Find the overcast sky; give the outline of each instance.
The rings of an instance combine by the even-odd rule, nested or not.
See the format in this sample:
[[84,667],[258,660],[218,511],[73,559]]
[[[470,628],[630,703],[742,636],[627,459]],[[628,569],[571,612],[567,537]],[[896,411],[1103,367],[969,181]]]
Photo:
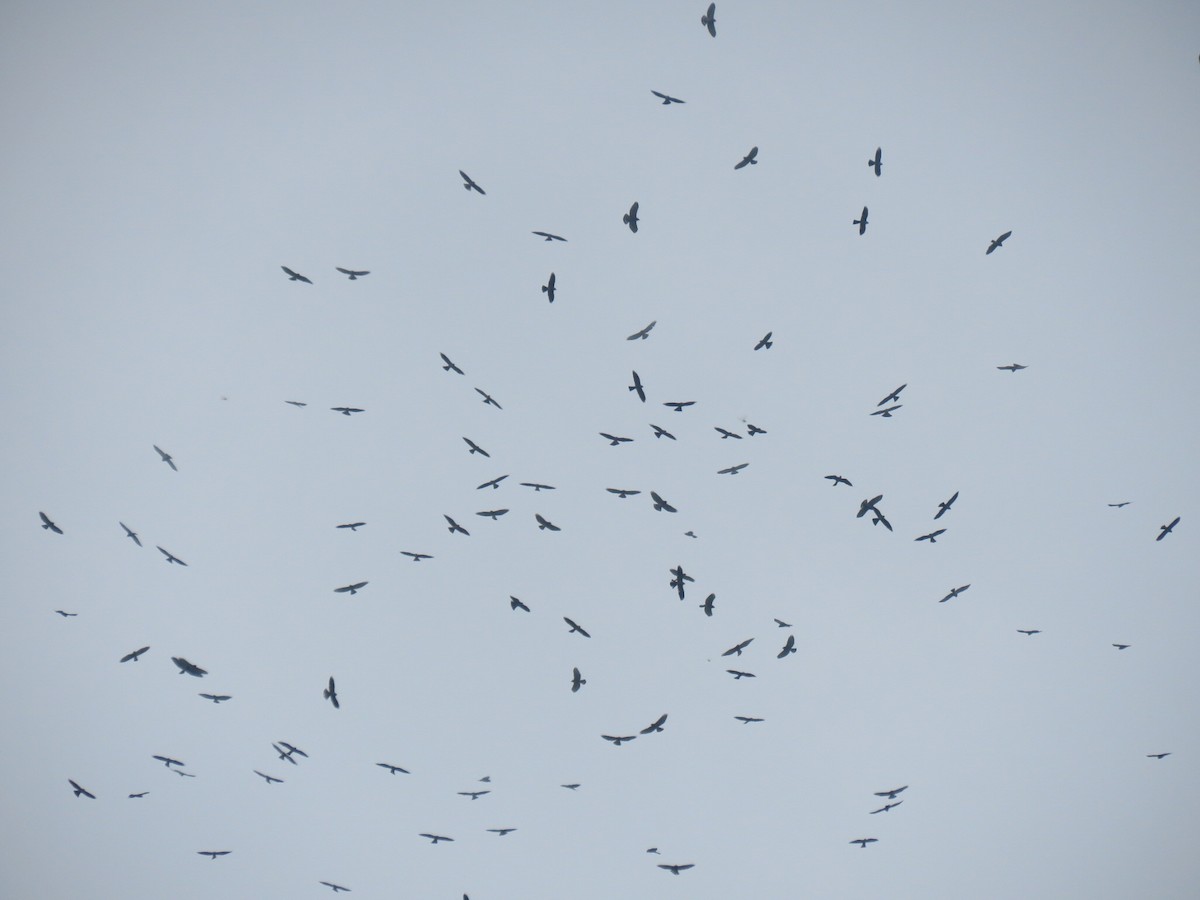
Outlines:
[[[1200,9],[1193,3],[718,3],[715,41],[700,24],[703,2],[529,3],[8,3],[0,30],[4,301],[0,647],[5,679],[0,885],[10,897],[319,898],[324,880],[376,898],[746,898],[1185,897],[1196,889],[1197,715],[1196,386]],[[873,816],[881,791],[907,785],[901,806]],[[892,533],[855,512],[877,494]],[[283,740],[309,754],[293,767],[271,749]],[[669,583],[676,565],[693,577],[682,603]],[[175,777],[153,755],[177,758],[195,778]],[[869,415],[901,383],[893,417]],[[173,656],[208,670],[202,679],[178,673]],[[334,675],[342,708],[321,696]],[[639,202],[637,235],[621,220]],[[652,489],[679,511],[654,511]],[[676,878],[657,864],[695,864]],[[663,733],[638,733],[666,712]],[[487,192],[463,190],[461,168]],[[757,165],[733,169],[757,145]]]

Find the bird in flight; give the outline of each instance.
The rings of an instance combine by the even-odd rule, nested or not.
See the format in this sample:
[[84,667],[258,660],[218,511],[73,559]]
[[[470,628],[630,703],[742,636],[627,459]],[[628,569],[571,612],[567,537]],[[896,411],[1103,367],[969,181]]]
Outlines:
[[424,559],[430,559],[434,557],[429,554],[420,553],[409,551],[400,551],[402,555],[405,555],[411,558],[414,562],[418,562]]
[[836,475],[828,475],[823,477],[833,483],[830,485],[835,487],[839,484],[844,484],[848,486],[852,486],[852,483],[847,479],[842,476],[834,474]]
[[740,435],[717,426],[714,426],[714,430],[718,431],[722,439],[734,438],[735,439],[742,439],[742,436]]
[[194,774],[188,773],[180,769],[174,769],[172,770],[176,774],[181,777],[189,777],[193,778],[197,777]]
[[473,190],[484,196],[486,193],[471,177],[461,170],[458,171],[464,182],[463,187],[468,191]]
[[938,603],[943,603],[953,598],[957,598],[961,593],[966,591],[971,586],[968,584],[963,586],[954,588],[943,598]]
[[469,536],[469,531],[464,528],[455,521],[454,519],[447,515],[443,514],[444,520],[445,518],[448,524],[448,531],[452,534],[458,532]]
[[634,202],[627,213],[623,217],[623,221],[629,228],[631,232],[636,234],[638,231],[638,218],[639,202]]
[[664,511],[672,513],[676,513],[677,509],[670,504],[654,491],[650,491],[650,495],[656,511]]
[[591,637],[590,633],[569,618],[564,616],[563,620],[570,628],[569,634],[578,632],[582,637],[587,638]]
[[542,490],[556,490],[555,486],[539,483],[522,482],[519,486],[523,486],[533,488],[535,492],[539,492]]
[[317,883],[331,888],[335,894],[340,891],[350,892],[350,889],[343,886],[325,881],[320,881]]
[[750,638],[738,643],[721,654],[724,658],[733,655],[741,656],[743,650],[753,642],[754,638]]
[[490,487],[494,489],[499,489],[500,482],[510,476],[506,474],[477,486],[477,490],[482,489],[486,487]]
[[305,407],[308,405],[306,402],[287,400],[283,401],[290,405],[301,407]]
[[490,454],[489,454],[470,439],[466,437],[461,438],[468,444],[469,450],[469,454],[479,454],[486,458],[490,458]]
[[683,570],[681,564],[669,570],[673,577],[668,586],[675,588],[681,601],[685,598],[685,582],[694,582],[694,578],[686,574]]
[[509,511],[506,507],[502,509],[498,509],[481,511],[476,512],[476,516],[486,517],[490,518],[494,521]]
[[281,266],[281,269],[288,275],[289,280],[302,282],[311,285],[312,281],[308,278],[296,272],[285,266]]
[[660,733],[664,731],[664,726],[669,714],[663,714],[648,726],[640,730],[640,734],[645,735],[653,733]]
[[632,438],[616,436],[606,433],[601,432],[600,435],[610,442],[610,446],[615,446],[625,442],[633,442]]
[[871,416],[880,416],[884,418],[888,418],[892,417],[894,411],[902,408],[902,404],[896,404],[870,413]]
[[1160,526],[1160,532],[1155,539],[1156,541],[1160,541],[1168,534],[1172,533],[1173,529],[1179,522],[1181,517],[1178,516],[1167,525]]
[[62,610],[56,609],[55,613],[59,614],[62,617],[75,617],[79,615],[76,613],[70,613]]
[[658,867],[662,869],[669,870],[672,874],[677,875],[686,870],[694,867],[694,864],[658,864]]
[[757,723],[765,721],[765,719],[757,717],[753,717],[737,715],[734,718],[744,724]]
[[141,655],[148,651],[151,648],[147,645],[139,649],[126,654],[120,660],[121,664],[128,661],[137,661]]
[[897,388],[877,403],[877,407],[890,402],[898,401],[900,393],[907,387],[907,382]]
[[957,490],[947,501],[938,503],[938,512],[934,515],[934,520],[938,519],[949,510],[953,504],[958,499],[959,493]]
[[343,593],[348,593],[351,595],[357,594],[358,590],[365,586],[370,582],[365,581],[351,584],[334,589],[334,592]]
[[340,704],[337,693],[333,676],[329,676],[328,685],[323,691],[323,696],[331,702],[335,709],[340,709]]
[[999,370],[1009,371],[1014,373],[1017,371],[1022,370],[1027,368],[1027,366],[1014,363],[1009,365],[995,367]]
[[578,692],[581,686],[587,683],[586,679],[583,679],[579,670],[576,666],[573,671],[571,686],[571,690],[573,693]]
[[1165,753],[1147,754],[1147,758],[1154,758],[1160,760],[1172,754],[1169,752],[1163,752]]
[[269,784],[274,783],[283,783],[283,779],[282,779],[268,775],[257,770],[253,770],[254,774],[264,778],[265,782]]
[[137,546],[141,547],[142,545],[137,533],[128,528],[124,523],[119,522],[119,524],[125,532],[127,537],[129,537]]
[[339,529],[348,529],[352,531],[356,531],[360,527],[364,526],[367,522],[359,522],[340,524],[335,527]]
[[859,844],[861,848],[865,849],[868,843],[877,842],[877,838],[868,838],[864,839],[855,839],[849,842],[851,844]]
[[427,833],[422,833],[418,835],[427,838],[435,845],[441,841],[452,842],[455,840],[449,837]]
[[535,514],[535,518],[538,523],[538,530],[549,530],[555,532],[561,531],[561,528],[557,526],[539,514]]
[[752,673],[735,670],[725,670],[730,674],[734,676],[735,680],[740,680],[743,678],[754,678],[757,676]]
[[520,609],[530,613],[529,607],[516,597],[510,595],[510,608],[514,611]]
[[439,353],[439,355],[443,361],[444,365],[442,367],[444,371],[452,371],[463,376],[464,372],[460,368],[449,359],[447,355],[443,353]]
[[546,294],[549,302],[553,304],[556,290],[556,276],[554,272],[551,272],[547,284],[541,287],[542,292]]
[[641,490],[607,488],[606,490],[610,493],[614,494],[623,499],[633,495],[641,494]]
[[662,404],[662,405],[673,408],[677,412],[682,412],[684,407],[688,407],[695,404],[696,401],[683,401],[677,402],[669,401]]
[[581,786],[580,783],[575,783],[571,784],[564,784],[560,785],[561,787],[572,790],[577,790]]
[[748,463],[743,463],[720,470],[718,470],[717,474],[736,474],[749,465]]
[[162,762],[163,762],[166,768],[169,768],[173,765],[184,767],[186,764],[173,758],[171,758],[159,755],[154,755],[151,757]]
[[544,238],[545,242],[554,241],[566,242],[567,239],[560,236],[542,231],[532,231],[533,234]]
[[878,797],[886,798],[890,800],[894,800],[898,794],[906,790],[908,786],[906,785],[899,788],[891,790],[886,790],[882,792],[875,792],[874,795]]
[[403,768],[392,764],[384,763],[376,763],[377,766],[387,769],[392,776],[397,773],[410,774],[409,770]]
[[637,738],[635,736],[619,736],[601,735],[603,739],[611,742],[614,746],[618,747],[625,743],[629,742]]
[[869,812],[873,815],[886,812],[902,804],[904,801],[901,800],[894,803],[889,803],[878,809]]
[[154,448],[159,455],[163,462],[167,463],[171,467],[173,471],[178,471],[171,455],[160,449],[157,445],[153,445]]
[[701,18],[701,24],[705,26],[712,37],[716,38],[716,19],[715,14],[716,4],[714,2],[709,4],[707,11]]
[[346,416],[350,416],[356,413],[360,413],[365,410],[361,408],[354,408],[341,406],[337,407],[331,408],[332,411],[336,411]]
[[502,837],[517,830],[516,828],[488,828],[487,831],[491,833],[495,833]]
[[337,271],[348,276],[351,281],[356,280],[360,277],[370,274],[370,272],[365,270],[350,270],[340,267],[335,267]]
[[873,525],[877,525],[882,524],[890,532],[894,530],[889,520],[880,512],[876,511],[876,515],[871,520]]
[[483,399],[483,403],[486,405],[493,405],[498,409],[502,409],[501,405],[497,402],[487,393],[476,387],[475,391],[481,395]]
[[873,168],[876,176],[879,177],[881,174],[882,159],[881,158],[881,148],[877,148],[873,158],[868,160],[868,166]]
[[913,539],[918,542],[923,541],[927,541],[932,544],[937,542],[937,537],[945,532],[946,528],[942,528]]
[[645,395],[644,387],[636,370],[632,371],[633,384],[627,387],[630,392],[636,392],[641,402],[645,403],[646,398]]
[[687,102],[682,100],[651,89],[651,93],[663,101],[662,105],[681,104]]
[[734,166],[735,170],[741,169],[749,165],[758,165],[758,160],[756,159],[758,152],[758,147],[754,146],[742,159],[741,161]]
[[864,235],[868,222],[868,208],[864,205],[860,219],[853,220],[852,224],[859,226],[859,235]]
[[219,695],[200,692],[199,696],[212,701],[215,704],[232,699],[231,695]]
[[755,351],[762,349],[770,349],[773,345],[772,336],[774,331],[770,331],[760,339],[756,344],[754,348]]
[[650,427],[654,430],[654,434],[656,439],[663,437],[666,437],[672,440],[676,440],[675,436],[669,432],[657,425],[650,423]]
[[997,248],[1001,247],[1006,240],[1011,236],[1012,232],[1011,230],[1004,233],[991,241],[984,255],[989,255],[994,252]]
[[880,515],[877,506],[878,502],[882,500],[883,495],[878,495],[875,497],[861,501],[859,510],[855,517],[861,518],[869,511],[873,511],[876,515]]
[[42,528],[45,530],[49,530],[56,534],[62,535],[63,531],[43,512],[38,512],[42,522]]
[[90,792],[71,779],[68,780],[73,789],[74,796],[76,797],[85,796],[91,799],[96,799],[95,795]]
[[795,645],[795,639],[793,635],[789,635],[783,647],[777,655],[777,658],[782,659],[789,655],[797,652]]
[[197,855],[204,855],[209,856],[211,860],[215,861],[218,856],[228,855],[232,851],[197,851]]
[[1018,629],[1017,632],[1030,636],[1041,633],[1041,631],[1037,629]]
[[707,617],[712,617],[714,608],[714,604],[716,596],[715,593],[710,593],[703,603],[699,606],[704,612]]
[[148,795],[149,791],[134,793],[128,795],[128,799],[138,799],[143,798]]
[[642,329],[626,337],[626,340],[630,341],[639,339],[644,340],[648,339],[649,334],[656,324],[656,320],[650,323]]
[[272,742],[272,747],[276,750],[278,757],[282,761],[287,761],[294,765],[298,765],[298,763],[293,757],[293,752],[299,752],[296,747],[290,750],[286,750],[278,744]]
[[776,618],[774,621],[778,627],[783,628],[788,628],[792,627],[792,625],[781,620]]
[[484,795],[491,793],[490,789],[480,791],[468,792],[456,792],[462,796],[468,796],[471,800],[475,800]]
[[202,677],[207,674],[207,671],[189,662],[186,658],[178,657],[172,657],[172,661],[179,669],[181,674],[187,674],[196,677]]
[[1130,504],[1129,500],[1117,503],[1110,503],[1106,505],[1112,508],[1122,508]]
[[1119,650],[1123,650],[1132,645],[1115,643],[1111,645]]

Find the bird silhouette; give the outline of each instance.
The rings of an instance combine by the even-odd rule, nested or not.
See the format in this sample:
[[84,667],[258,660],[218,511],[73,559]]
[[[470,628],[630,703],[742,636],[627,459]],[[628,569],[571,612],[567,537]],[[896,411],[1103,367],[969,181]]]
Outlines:
[[680,104],[684,104],[686,101],[673,97],[655,90],[651,90],[651,94],[663,100],[662,105]]
[[631,341],[640,339],[644,340],[648,339],[649,334],[656,324],[656,320],[650,323],[642,329],[626,337],[626,340]]
[[409,770],[403,768],[392,764],[384,763],[376,763],[377,766],[387,769],[392,776],[397,773],[410,774]]
[[758,147],[754,146],[734,167],[736,171],[750,165],[757,165],[758,163],[757,157],[758,151]]
[[150,649],[149,644],[139,649],[126,654],[119,661],[122,663],[129,661],[137,661],[139,657]]
[[490,454],[476,444],[469,438],[463,437],[462,439],[466,442],[469,448],[469,454],[475,454],[477,453],[486,458],[490,458]]
[[581,686],[587,683],[586,679],[583,679],[579,670],[576,666],[573,670],[571,685],[571,692],[578,692]]
[[217,857],[227,855],[232,851],[197,851],[197,855],[204,855],[209,856],[211,860],[215,861]]
[[1176,518],[1166,525],[1159,526],[1160,532],[1155,539],[1157,541],[1161,541],[1168,534],[1172,533],[1174,528],[1180,521],[1181,516]]
[[281,266],[281,269],[288,275],[289,280],[302,282],[311,285],[312,281],[308,278],[300,274],[285,266]]
[[317,883],[331,888],[334,893],[341,891],[349,893],[350,889],[343,886],[325,881],[320,881]]
[[535,519],[538,523],[538,530],[548,530],[554,532],[562,531],[560,530],[562,529],[539,514],[535,514]]
[[554,302],[556,290],[556,276],[554,272],[551,272],[546,285],[541,286],[541,291],[547,295],[547,298],[550,303]]
[[510,476],[506,474],[478,485],[476,489],[482,489],[490,486],[493,489],[498,489],[500,485],[500,482]]
[[268,775],[257,770],[253,770],[253,773],[263,778],[267,784],[278,783],[283,783],[283,779]]
[[905,801],[896,801],[898,802],[885,804],[883,807],[870,811],[872,815],[880,813],[884,813],[902,804]]
[[663,511],[671,513],[676,513],[677,509],[654,491],[650,491],[650,495],[656,511]]
[[934,515],[934,520],[936,520],[949,511],[953,504],[959,496],[959,492],[957,490],[947,501],[938,503],[938,512]]
[[868,166],[873,168],[876,177],[880,177],[882,164],[881,155],[881,148],[877,148],[873,158],[867,161]]
[[520,609],[527,612],[531,612],[528,606],[516,597],[510,595],[510,606],[513,611]]
[[1017,632],[1030,636],[1041,633],[1041,631],[1037,629],[1018,629]]
[[795,639],[793,635],[789,635],[786,640],[785,644],[777,655],[777,658],[782,659],[789,655],[797,652],[795,645]]
[[1119,650],[1125,650],[1132,645],[1115,643],[1111,645]]
[[366,270],[350,270],[340,267],[335,267],[338,272],[348,276],[349,280],[353,281],[359,278],[370,274],[370,272]]
[[452,534],[457,532],[469,536],[469,531],[464,528],[448,515],[443,514],[444,519],[448,522],[448,531]]
[[765,721],[765,719],[758,717],[753,717],[737,715],[733,717],[744,724],[759,723]]
[[442,367],[444,371],[452,371],[463,376],[464,372],[443,353],[438,353],[444,364]]
[[211,701],[216,704],[232,699],[232,695],[220,695],[205,693],[199,693],[200,696]]
[[556,490],[556,487],[547,484],[526,482],[523,482],[519,485],[534,489],[535,493],[544,490]]
[[54,612],[64,618],[69,617],[77,617],[79,614],[64,611],[60,609],[56,609]]
[[80,785],[72,779],[68,779],[69,783],[73,789],[74,796],[77,797],[83,796],[92,799],[96,799],[96,796]]
[[707,617],[711,617],[713,615],[715,599],[716,597],[715,593],[710,593],[703,604],[700,607],[704,612]]
[[893,417],[893,413],[898,409],[902,408],[902,404],[896,404],[883,409],[874,411],[869,414],[872,416],[880,416],[884,418],[888,418]]
[[348,417],[354,414],[364,412],[365,410],[361,408],[355,408],[343,406],[329,408],[333,411],[336,411]]
[[643,735],[647,735],[653,733],[660,733],[664,731],[664,726],[669,714],[662,714],[659,718],[645,728],[641,729],[639,733]]
[[677,412],[682,412],[685,407],[689,407],[695,404],[696,401],[669,401],[662,404],[662,405],[673,408]]
[[907,387],[907,382],[894,390],[880,401],[877,403],[877,407],[891,402],[898,401],[900,393]]
[[323,691],[323,696],[331,702],[335,709],[340,709],[340,704],[335,685],[334,676],[329,676],[328,685]]
[[781,620],[777,618],[773,620],[777,625],[778,627],[783,628],[788,628],[792,627],[792,625]]
[[867,844],[874,842],[878,842],[876,838],[867,838],[865,839],[855,839],[849,842],[851,844],[859,844],[862,849],[866,848]]
[[641,490],[606,488],[607,492],[614,494],[623,499],[627,498],[627,497],[640,494]]
[[64,533],[60,527],[54,522],[43,512],[38,512],[42,522],[42,528],[45,530],[49,530],[56,534],[62,535]]
[[658,864],[658,867],[662,869],[669,870],[672,874],[677,875],[684,871],[694,867],[694,864]]
[[611,742],[614,746],[618,747],[625,743],[629,742],[636,739],[636,736],[619,736],[601,735],[604,740]]
[[914,541],[920,542],[921,541],[927,541],[932,544],[937,542],[937,537],[944,533],[946,529],[942,528],[915,538]]
[[154,755],[151,757],[157,760],[163,762],[165,767],[169,769],[173,765],[181,767],[185,766],[185,763],[176,759],[160,755]]
[[1147,754],[1147,758],[1163,759],[1172,754],[1169,752],[1162,752],[1164,753]]
[[892,800],[896,799],[897,795],[907,789],[907,785],[898,788],[874,793],[875,796],[885,798]]
[[951,589],[949,593],[938,602],[943,603],[953,598],[957,598],[961,593],[966,591],[971,586],[968,584],[963,586]]
[[823,477],[833,483],[830,485],[835,487],[839,484],[844,484],[848,486],[852,486],[852,483],[847,479],[842,476],[834,474],[836,475],[828,475]]
[[483,399],[483,403],[486,405],[490,405],[494,406],[498,409],[502,409],[501,405],[496,401],[487,393],[477,387],[476,386],[475,391],[480,394]]
[[769,331],[755,344],[754,349],[756,351],[763,349],[770,349],[773,345],[773,341],[771,340],[773,332]]
[[334,589],[334,592],[341,593],[348,593],[351,595],[357,594],[356,593],[370,582],[365,581],[360,582],[347,585]]
[[127,537],[129,537],[137,546],[142,547],[142,545],[137,533],[128,528],[124,523],[119,522],[119,524],[125,532]]
[[405,555],[411,558],[415,563],[425,559],[432,559],[433,555],[409,551],[400,551],[402,555]]
[[860,227],[858,232],[860,236],[864,234],[868,223],[868,208],[864,205],[860,218],[853,220],[852,224]]
[[472,800],[476,800],[480,797],[491,793],[490,789],[489,790],[475,791],[457,792],[459,795],[468,797]]
[[471,177],[461,170],[458,171],[464,182],[463,187],[468,191],[473,190],[484,196],[486,193]]
[[431,843],[436,844],[440,842],[453,842],[455,839],[445,836],[426,833],[421,833],[419,836],[427,838],[431,840]]
[[348,529],[355,532],[360,527],[361,527],[368,523],[360,521],[359,522],[340,524],[335,527],[339,529]]
[[676,440],[676,436],[657,425],[650,423],[650,427],[653,429],[655,438],[665,437],[671,440]]
[[1009,371],[1013,373],[1028,368],[1027,366],[1014,363],[1009,365],[995,367],[999,370]]
[[509,510],[506,508],[497,509],[481,511],[476,512],[476,516],[491,518],[494,522],[501,516],[505,515]]
[[721,654],[724,658],[733,655],[741,656],[744,649],[748,647],[753,642],[754,638],[750,638],[736,644]]
[[735,680],[740,680],[744,678],[754,678],[757,676],[752,673],[736,670],[730,670],[726,669],[727,673],[733,675]]
[[738,473],[749,465],[749,463],[744,463],[718,470],[717,474],[729,474],[734,475]]
[[617,436],[607,433],[601,432],[600,435],[601,436],[610,442],[610,446],[617,446],[621,443],[632,442],[632,438]]
[[1007,231],[991,241],[984,255],[989,255],[994,252],[997,248],[1001,247],[1006,240],[1011,236],[1012,231]]
[[207,674],[207,671],[193,664],[186,659],[181,657],[172,657],[172,661],[179,669],[181,674],[187,674],[196,677],[202,677]]
[[495,833],[502,837],[517,830],[516,828],[488,828],[487,831],[491,833]]
[[636,234],[638,231],[638,225],[639,221],[638,217],[639,203],[634,201],[627,213],[623,217],[623,221],[629,228],[631,232]]
[[741,435],[715,425],[714,428],[721,436],[722,440],[731,438],[736,439],[742,439]]
[[1112,508],[1122,508],[1130,504],[1129,500],[1117,503],[1110,503],[1106,505]]
[[767,431],[747,422],[747,432],[751,438],[757,434],[767,434]]
[[546,242],[554,241],[565,242],[568,240],[560,236],[542,231],[533,231],[532,234],[543,237]]
[[570,628],[569,634],[574,633],[579,633],[582,637],[587,638],[591,637],[590,633],[580,626],[570,618],[564,616],[563,620]]
[[705,26],[712,37],[716,38],[716,19],[715,14],[716,6],[715,2],[709,4],[707,11],[701,18],[701,24]]

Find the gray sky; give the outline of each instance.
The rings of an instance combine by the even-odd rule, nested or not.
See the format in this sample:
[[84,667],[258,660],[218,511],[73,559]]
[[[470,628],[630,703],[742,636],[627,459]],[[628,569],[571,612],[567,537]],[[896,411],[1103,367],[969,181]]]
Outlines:
[[[6,687],[0,882],[9,897],[318,897],[331,880],[364,897],[458,898],[1187,896],[1195,887],[1196,709],[1195,397],[1198,8],[1186,3],[889,4],[869,1],[818,10],[793,3],[719,2],[716,41],[698,23],[704,3],[8,4],[1,33],[4,327],[0,333],[5,443],[0,624]],[[854,517],[861,499],[879,494],[894,534]],[[666,730],[615,749],[600,734],[634,734],[666,712]],[[889,420],[867,415],[900,383],[903,407]],[[903,785],[903,806],[875,816],[876,792]],[[676,564],[695,578],[681,604],[667,583]],[[298,767],[275,758],[273,740],[308,752]],[[171,776],[152,754],[180,758],[194,779]],[[177,674],[172,655],[208,669],[203,680]],[[633,236],[620,217],[636,199],[642,228]],[[645,406],[626,388],[634,369],[647,387]],[[732,664],[720,652],[749,637],[755,640]],[[342,709],[320,695],[335,675]],[[695,863],[676,879],[656,863]],[[679,509],[654,512],[650,489]],[[936,546],[912,539],[944,524]],[[461,168],[488,192],[463,191]],[[372,271],[351,283],[334,266]],[[961,495],[935,527],[937,503]],[[556,272],[556,303],[538,289]],[[66,533],[38,528],[43,509]],[[755,145],[759,165],[732,168]],[[598,431],[635,438],[610,448]],[[651,89],[687,100],[664,108]],[[883,147],[882,178],[865,165]],[[654,320],[648,341],[623,339]],[[156,544],[189,563],[166,566]],[[98,796],[73,798],[68,777]],[[234,695],[216,707],[197,691]],[[456,838],[434,848],[420,831]],[[869,205],[866,235],[850,224]],[[467,374],[443,372],[442,351]],[[315,282],[289,283],[283,264]],[[568,635],[566,615],[593,635]],[[775,658],[789,634],[799,652]],[[570,693],[574,665],[589,683]],[[448,534],[444,514],[472,532]]]

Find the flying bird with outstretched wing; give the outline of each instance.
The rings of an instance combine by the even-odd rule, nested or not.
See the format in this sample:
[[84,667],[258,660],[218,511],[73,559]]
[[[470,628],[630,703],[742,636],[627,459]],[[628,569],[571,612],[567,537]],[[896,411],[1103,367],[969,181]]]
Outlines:
[[623,217],[623,221],[629,228],[632,233],[637,233],[639,220],[638,216],[639,206],[639,202],[634,202],[627,213]]
[[735,171],[741,169],[749,165],[757,165],[758,163],[757,157],[758,153],[758,147],[754,146],[734,167]]
[[340,267],[335,267],[338,272],[348,276],[349,280],[353,281],[359,278],[370,274],[369,270],[351,270]]
[[335,709],[340,709],[340,704],[335,685],[334,676],[329,676],[328,685],[323,691],[323,697],[331,702]]
[[640,339],[644,340],[648,339],[649,334],[656,324],[656,320],[650,323],[642,329],[626,337],[626,340],[631,341]]
[[683,104],[687,101],[682,100],[655,90],[651,90],[651,93],[662,100],[662,105]]
[[984,255],[989,255],[994,252],[997,248],[1001,247],[1004,243],[1011,235],[1012,231],[1011,230],[1004,233],[991,241]]
[[288,275],[289,280],[302,282],[311,285],[312,281],[308,278],[296,272],[285,266],[281,266],[281,269]]
[[713,1],[709,5],[705,14],[701,18],[701,24],[706,27],[710,35],[714,38],[716,37],[716,18],[715,13],[716,5]]
[[473,190],[477,192],[481,195],[485,195],[486,193],[471,177],[461,170],[458,171],[464,182],[463,186],[468,192]]
[[45,530],[49,530],[56,534],[62,535],[63,533],[62,529],[43,512],[39,511],[39,516],[42,522],[42,528]]

